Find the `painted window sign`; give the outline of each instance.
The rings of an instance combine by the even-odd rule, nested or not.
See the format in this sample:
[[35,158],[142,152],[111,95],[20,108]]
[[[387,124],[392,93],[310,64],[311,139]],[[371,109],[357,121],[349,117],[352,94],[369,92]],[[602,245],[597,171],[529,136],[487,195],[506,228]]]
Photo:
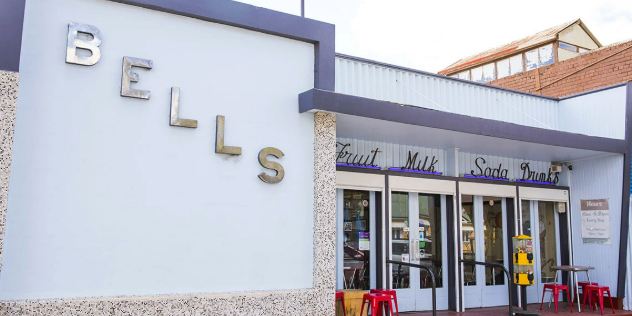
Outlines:
[[[68,25],[67,47],[65,63],[86,66],[92,66],[98,63],[102,54],[100,47],[102,43],[102,34],[96,26],[71,22]],[[148,71],[152,69],[154,62],[148,59],[127,56],[123,56],[122,63],[121,90],[119,94],[123,97],[136,98],[150,101],[151,91],[132,88],[132,84],[140,81],[140,74],[133,72],[134,68],[141,68]],[[285,172],[281,164],[268,160],[268,156],[273,156],[279,159],[285,156],[282,151],[273,147],[266,147],[261,150],[258,156],[258,161],[263,168],[277,172],[274,176],[262,172],[258,176],[262,181],[272,184],[282,182]],[[172,86],[171,91],[170,118],[169,125],[175,127],[198,128],[198,120],[181,118],[179,114],[181,88]],[[217,114],[216,123],[215,154],[241,155],[242,151],[241,147],[224,145],[224,137],[225,117]],[[77,54],[77,49],[91,52],[89,56],[82,56],[86,54]],[[84,39],[85,34],[92,39]]]

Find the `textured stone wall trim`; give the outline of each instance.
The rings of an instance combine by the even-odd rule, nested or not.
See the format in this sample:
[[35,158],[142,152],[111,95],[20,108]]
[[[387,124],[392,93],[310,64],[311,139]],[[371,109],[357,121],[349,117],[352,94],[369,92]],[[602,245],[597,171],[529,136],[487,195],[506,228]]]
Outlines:
[[60,300],[34,300],[6,301],[0,302],[0,315],[70,315],[74,316],[93,315],[137,315],[141,316],[170,315],[315,315],[316,308],[315,304],[320,303],[313,289],[305,290],[270,292],[233,293],[226,293],[210,295],[188,295],[145,297],[122,297]]
[[336,186],[335,152],[336,148],[336,114],[321,112],[316,112],[314,116],[314,156],[314,231],[313,278],[315,293],[315,299],[319,302],[315,305],[317,308],[316,315],[335,315],[334,297],[335,285],[335,260],[336,218],[335,214]]
[[1,270],[2,256],[7,210],[8,190],[14,130],[16,105],[17,103],[19,77],[19,73],[6,71],[0,71],[0,272]]

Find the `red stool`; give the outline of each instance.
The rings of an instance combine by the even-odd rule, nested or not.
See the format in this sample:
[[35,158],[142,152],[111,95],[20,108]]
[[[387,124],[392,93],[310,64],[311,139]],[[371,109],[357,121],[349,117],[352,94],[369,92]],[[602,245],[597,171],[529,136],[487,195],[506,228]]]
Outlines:
[[[391,316],[395,316],[393,314],[391,301],[392,297],[389,295],[374,293],[368,293],[363,295],[363,301],[360,315],[363,315],[365,303],[371,304],[369,308],[372,310],[371,316],[380,316],[383,309],[388,304],[389,309],[391,313]],[[382,309],[379,308],[381,304]]]
[[[596,297],[599,299],[599,303],[601,311],[602,316],[603,314],[603,308],[604,292],[607,292],[613,312],[613,314],[615,313],[611,297],[611,294],[608,286],[588,285],[585,288],[586,291],[584,295],[584,300],[582,308],[585,306],[587,296],[591,296],[593,293],[598,296]],[[589,306],[594,308],[593,306],[594,305],[589,303]]]
[[[541,305],[540,311],[542,308],[545,293],[547,289],[552,291],[552,294],[554,298],[555,311],[557,314],[558,310],[558,302],[559,292],[562,291],[566,291],[568,297],[570,309],[571,307],[571,313],[572,311],[572,300],[571,300],[568,287],[566,285],[552,283],[548,284],[544,284],[544,287]],[[550,307],[550,303],[549,301],[549,305]]]
[[398,311],[398,306],[396,292],[395,290],[379,289],[372,289],[371,288],[370,293],[375,293],[389,295],[391,296],[395,306],[396,310],[396,315],[399,316]]
[[342,292],[336,292],[336,297],[335,295],[336,301],[336,305],[339,299],[342,305],[343,311],[344,316],[346,316],[346,310],[344,300],[344,293]]
[[[582,296],[584,296],[586,292],[585,287],[589,285],[598,285],[598,283],[596,282],[588,283],[590,282],[585,282],[581,281],[583,282],[578,282],[578,286],[581,291]],[[588,299],[589,306],[591,305],[591,301],[592,299],[590,296]],[[574,299],[575,301],[575,298]]]

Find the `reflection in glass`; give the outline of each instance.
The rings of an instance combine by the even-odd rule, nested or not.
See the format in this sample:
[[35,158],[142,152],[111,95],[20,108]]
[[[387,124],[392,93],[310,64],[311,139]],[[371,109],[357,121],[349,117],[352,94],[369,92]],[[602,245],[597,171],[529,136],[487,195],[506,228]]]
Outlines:
[[[504,264],[503,229],[502,198],[492,197],[483,197],[483,223],[485,247],[485,262],[489,263]],[[486,285],[500,285],[505,284],[505,276],[502,269],[497,268],[485,267],[485,275]]]
[[561,42],[559,42],[559,48],[565,49],[573,52],[577,52],[577,48],[576,46]]
[[527,71],[530,70],[538,68],[539,62],[538,49],[534,49],[525,53],[526,69]]
[[[475,261],[476,259],[475,235],[474,233],[475,221],[473,203],[473,196],[469,195],[462,195],[461,198],[462,215],[461,213],[462,231],[462,239],[461,237],[462,247],[463,259]],[[471,286],[476,285],[476,269],[475,265],[465,265],[464,266],[464,286]]]
[[[420,264],[424,265],[431,269],[435,276],[436,286],[438,288],[442,287],[442,237],[440,195],[427,195],[419,194],[419,242]],[[420,270],[420,288],[432,288],[432,280],[430,274],[424,270]]]
[[494,80],[495,80],[495,67],[494,63],[489,63],[491,64],[484,65],[483,68],[483,80],[484,82],[488,82]]
[[477,82],[483,82],[483,68],[481,67],[477,67],[479,68],[475,68],[471,69],[471,80]]
[[[539,229],[538,229],[540,245],[540,252],[542,283],[550,283],[554,281],[555,276],[555,272],[550,270],[550,266],[557,266],[557,255],[556,234],[554,202],[538,202],[538,210],[539,216],[538,225]],[[565,207],[565,203],[559,203],[562,205]]]
[[511,74],[512,75],[518,74],[523,72],[523,63],[522,54],[521,54],[509,58],[510,62],[510,66]]
[[531,233],[530,209],[530,201],[524,200],[526,201],[522,201],[522,234],[528,236],[533,237]]
[[369,290],[370,286],[370,269],[369,265],[370,255],[370,216],[369,191],[348,190],[344,190],[344,275],[344,286],[348,289],[358,289]]
[[470,74],[469,70],[465,71],[464,71],[458,74],[458,78],[466,80],[470,80]]
[[553,46],[554,45],[550,44],[549,45],[543,46],[539,48],[539,54],[540,62],[539,66],[542,67],[548,65],[553,64],[554,59],[553,58]]
[[496,64],[497,69],[498,73],[498,79],[506,77],[510,75],[510,63],[509,58],[498,61]]
[[[397,261],[410,262],[410,244],[409,203],[408,193],[396,192],[392,192],[391,196],[392,202],[391,240],[392,260]],[[395,289],[410,288],[410,268],[405,266],[399,266],[393,263],[392,279],[393,283],[391,288]]]

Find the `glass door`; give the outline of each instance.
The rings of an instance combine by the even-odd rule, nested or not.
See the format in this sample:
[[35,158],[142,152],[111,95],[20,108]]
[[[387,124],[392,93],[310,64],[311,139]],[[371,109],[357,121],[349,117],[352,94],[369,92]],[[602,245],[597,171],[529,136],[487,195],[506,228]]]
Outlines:
[[[507,267],[508,261],[507,251],[506,218],[506,199],[501,197],[462,195],[461,200],[461,221],[462,233],[461,240],[464,259],[482,262],[501,264]],[[470,308],[507,305],[508,301],[507,279],[502,269],[487,267],[480,265],[463,265],[463,279],[465,308]]]
[[375,287],[376,283],[375,259],[375,215],[376,203],[375,199],[376,191],[337,189],[337,226],[336,269],[336,289],[353,289],[368,290]]
[[[404,262],[417,263],[416,258],[416,250],[410,245],[416,245],[417,237],[418,225],[415,219],[418,218],[418,212],[414,204],[411,202],[410,193],[406,192],[391,192],[391,260]],[[415,298],[415,287],[410,285],[419,277],[418,269],[412,269],[406,266],[390,264],[392,288],[397,291],[399,311],[414,311],[416,307]]]
[[[415,263],[428,267],[435,275],[437,294],[437,309],[447,309],[447,290],[444,277],[448,262],[444,259],[447,255],[447,248],[443,246],[446,237],[445,224],[445,195],[439,195],[408,192],[391,192],[391,260]],[[397,291],[399,311],[419,311],[432,309],[432,280],[430,274],[424,270],[392,264],[391,269],[392,288]]]
[[[566,203],[560,202],[533,201],[523,200],[521,204],[522,233],[534,238],[534,273],[537,277],[534,285],[527,288],[527,299],[528,303],[538,303],[542,299],[543,287],[545,283],[553,283],[555,278],[555,272],[549,268],[558,264],[560,259],[558,226],[559,218],[557,211],[558,207],[566,207]],[[546,292],[544,299],[545,303],[550,297],[550,292]]]
[[[448,309],[448,297],[447,284],[444,286],[447,277],[444,279],[447,269],[447,247],[444,242],[447,238],[446,221],[444,214],[446,214],[446,195],[436,195],[424,194],[418,193],[416,204],[418,209],[418,248],[417,255],[419,263],[431,270],[435,277],[436,285],[437,305],[437,309],[441,310]],[[415,269],[419,271],[419,281],[416,287],[416,311],[432,310],[432,279],[429,273],[425,270]]]

